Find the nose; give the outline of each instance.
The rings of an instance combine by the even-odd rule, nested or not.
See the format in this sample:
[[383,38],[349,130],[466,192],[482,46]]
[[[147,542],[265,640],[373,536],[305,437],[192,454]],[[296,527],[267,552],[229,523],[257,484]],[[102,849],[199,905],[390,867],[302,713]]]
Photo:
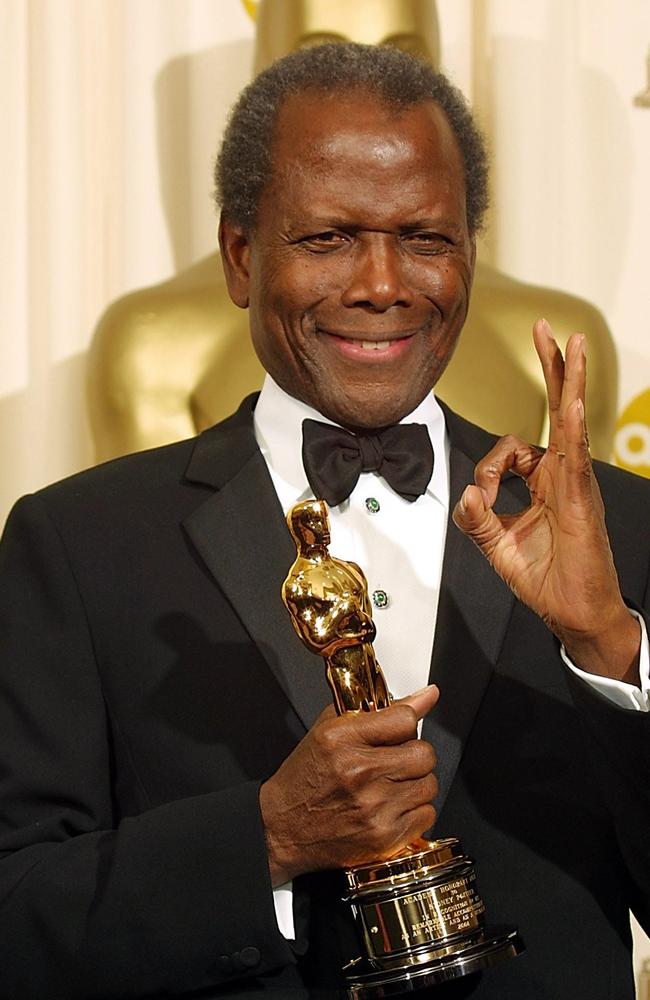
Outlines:
[[413,293],[405,281],[399,243],[397,237],[387,233],[378,233],[367,236],[363,239],[359,238],[351,267],[350,279],[342,295],[342,303],[347,306],[364,306],[378,312],[384,312],[396,305],[407,306],[412,305]]

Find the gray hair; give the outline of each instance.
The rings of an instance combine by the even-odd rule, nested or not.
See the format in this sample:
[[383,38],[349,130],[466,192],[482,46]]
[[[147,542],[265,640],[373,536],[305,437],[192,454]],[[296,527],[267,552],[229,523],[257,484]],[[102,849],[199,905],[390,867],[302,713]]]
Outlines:
[[375,96],[387,105],[401,110],[431,99],[442,109],[456,138],[464,165],[468,227],[472,235],[480,230],[488,202],[488,168],[485,141],[462,94],[447,78],[422,60],[392,47],[344,43],[331,43],[296,51],[275,62],[242,91],[231,112],[215,167],[215,198],[224,215],[247,232],[254,230],[260,197],[272,174],[272,146],[274,126],[278,112],[289,96],[307,91],[327,93],[356,90]]

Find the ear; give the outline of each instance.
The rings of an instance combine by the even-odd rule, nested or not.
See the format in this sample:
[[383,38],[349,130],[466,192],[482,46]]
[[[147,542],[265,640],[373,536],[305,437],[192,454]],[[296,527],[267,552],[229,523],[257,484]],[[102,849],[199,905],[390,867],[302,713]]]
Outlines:
[[475,273],[477,256],[477,243],[476,238],[474,235],[471,239],[471,252],[470,260],[472,279],[472,284],[473,282]]
[[237,225],[222,214],[220,218],[218,230],[218,237],[226,283],[230,297],[237,306],[243,309],[247,308],[249,303],[249,269],[251,253],[251,246],[249,236]]

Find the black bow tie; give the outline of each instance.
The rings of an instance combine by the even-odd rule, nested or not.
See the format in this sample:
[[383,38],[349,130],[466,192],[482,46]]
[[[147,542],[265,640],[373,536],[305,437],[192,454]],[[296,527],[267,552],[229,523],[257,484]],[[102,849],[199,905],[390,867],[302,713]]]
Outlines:
[[337,506],[351,494],[362,472],[378,472],[393,489],[409,502],[413,502],[425,492],[432,474],[434,455],[427,428],[421,424],[402,424],[389,427],[383,431],[364,434],[354,434],[337,426],[305,418],[303,422],[303,463],[308,480],[315,496],[326,501],[331,506]]

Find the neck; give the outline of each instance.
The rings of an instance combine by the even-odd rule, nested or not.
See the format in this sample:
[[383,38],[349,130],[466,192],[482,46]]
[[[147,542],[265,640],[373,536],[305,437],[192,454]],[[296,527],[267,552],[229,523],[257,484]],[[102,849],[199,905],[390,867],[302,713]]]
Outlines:
[[328,553],[327,545],[324,543],[307,543],[301,540],[299,550],[300,556],[313,560],[323,559],[327,557]]

